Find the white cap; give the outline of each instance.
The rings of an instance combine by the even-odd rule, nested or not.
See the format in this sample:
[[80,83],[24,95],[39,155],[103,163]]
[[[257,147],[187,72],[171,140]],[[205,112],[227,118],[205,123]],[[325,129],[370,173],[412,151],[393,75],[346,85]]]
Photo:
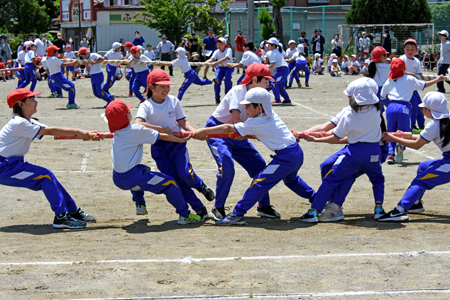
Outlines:
[[378,86],[376,82],[372,79],[367,77],[362,77],[350,83],[345,91],[342,92],[349,97],[354,97],[357,104],[360,105],[366,105],[375,104],[379,102],[377,95],[378,90]]
[[291,43],[295,43],[293,44],[297,43],[293,40],[291,40],[288,42],[288,47]]
[[332,58],[334,58],[338,56],[334,53],[333,53],[329,56]]
[[366,59],[365,62],[365,64],[370,64],[370,60],[368,59]]
[[386,60],[387,61],[391,61],[391,58],[388,57]]
[[225,38],[229,38],[229,35],[228,34],[223,37]]
[[244,104],[242,105],[256,103],[262,105],[267,116],[272,116],[272,107],[271,100],[269,92],[268,93],[266,89],[260,87],[256,87],[251,89],[247,92],[243,101],[239,102],[239,104]]
[[357,56],[354,54],[351,55],[352,58],[356,58]]
[[24,44],[25,48],[27,48],[34,44],[32,41],[25,41]]
[[419,104],[419,107],[422,107],[430,109],[432,116],[436,119],[441,119],[450,117],[450,114],[448,109],[447,108],[447,102],[446,98],[444,94],[439,92],[428,92],[423,99],[421,104]]
[[114,42],[112,45],[112,49],[116,50],[117,49],[121,47],[121,43],[118,42]]
[[186,51],[183,47],[179,47],[174,51],[178,53],[179,57],[185,57]]
[[333,58],[332,63],[337,63],[339,61],[336,59],[334,59]]
[[267,41],[262,41],[260,44],[260,48],[263,48],[266,42]]
[[443,35],[447,37],[449,37],[449,34],[447,30],[443,30],[439,32],[438,33],[438,34]]
[[215,40],[218,41],[219,41],[225,44],[227,44],[227,42],[225,38],[221,37],[220,37]]
[[270,38],[268,41],[267,39],[267,43],[269,43],[277,46],[281,43],[274,37]]
[[321,56],[321,54],[319,53],[315,53],[314,56],[316,58]]
[[344,56],[348,61],[349,59],[348,55],[344,55]]

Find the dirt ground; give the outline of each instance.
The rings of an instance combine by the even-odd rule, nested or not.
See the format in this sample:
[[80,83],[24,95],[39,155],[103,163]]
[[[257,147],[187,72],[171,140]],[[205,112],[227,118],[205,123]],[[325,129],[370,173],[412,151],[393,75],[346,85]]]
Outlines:
[[[51,169],[82,209],[96,217],[98,222],[82,230],[60,230],[52,228],[53,214],[43,193],[1,186],[0,217],[0,299],[29,299],[168,298],[172,299],[195,298],[231,299],[236,298],[392,299],[445,299],[450,297],[449,260],[448,231],[450,223],[450,210],[448,204],[449,185],[444,185],[426,193],[424,199],[425,213],[410,216],[410,221],[405,223],[379,223],[373,219],[374,202],[370,183],[366,176],[357,180],[344,205],[345,220],[335,223],[305,224],[298,219],[309,207],[307,200],[298,197],[281,183],[270,191],[272,203],[282,216],[280,220],[270,220],[257,217],[255,207],[248,212],[246,226],[218,227],[211,221],[191,226],[176,225],[177,215],[163,195],[146,194],[149,216],[136,216],[130,192],[118,189],[112,182],[111,141],[85,142],[78,140],[57,141],[50,137],[33,142],[26,160]],[[290,130],[303,131],[316,124],[325,123],[348,103],[342,92],[355,76],[336,78],[326,76],[311,76],[310,87],[293,88],[288,91],[297,106],[274,108]],[[77,127],[108,132],[108,127],[103,118],[105,102],[93,96],[89,79],[75,81],[79,110],[66,110],[67,99],[47,99],[50,93],[46,81],[39,82],[35,91],[42,91],[36,116],[42,123],[52,126]],[[404,163],[400,165],[382,165],[386,180],[385,209],[390,210],[395,206],[414,177],[421,161],[441,156],[437,147],[431,144],[418,151],[406,150]],[[216,106],[212,86],[192,86],[185,95],[182,104],[188,120],[196,128],[203,127]],[[340,146],[301,142],[305,157],[299,175],[316,190],[320,184],[319,164]],[[190,140],[188,146],[194,169],[211,187],[215,187],[216,165],[205,142]],[[244,170],[239,165],[226,207],[230,212],[251,182]],[[15,81],[0,82],[0,126],[6,124],[12,114],[6,103],[6,97],[17,85]],[[137,97],[128,98],[128,82],[122,78],[111,90],[117,98],[134,105],[131,113],[136,114]],[[176,68],[171,95],[176,95],[183,79],[180,71]],[[157,170],[150,154],[150,146],[145,146],[143,163]],[[271,152],[260,142],[253,142],[268,163]],[[435,85],[419,93],[423,97],[427,91],[437,90]],[[213,204],[200,197],[209,211]],[[239,76],[234,74],[234,85]]]

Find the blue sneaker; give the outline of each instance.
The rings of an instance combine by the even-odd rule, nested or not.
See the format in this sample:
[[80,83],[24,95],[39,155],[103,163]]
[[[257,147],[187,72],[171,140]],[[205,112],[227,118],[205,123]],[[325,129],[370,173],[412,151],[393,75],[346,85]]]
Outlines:
[[309,209],[307,213],[303,215],[300,219],[300,221],[311,223],[316,223],[319,221],[318,218],[318,211],[315,209]]
[[403,159],[403,146],[399,144],[397,144],[395,150],[396,150],[395,161],[397,163],[402,163]]
[[229,214],[224,218],[223,219],[216,222],[216,225],[227,225],[225,226],[234,225],[245,225],[246,222],[244,216],[239,216],[237,215],[233,212],[232,212]]
[[375,205],[374,214],[374,219],[377,220],[382,216],[385,214],[385,210],[383,208],[382,204],[377,204]]

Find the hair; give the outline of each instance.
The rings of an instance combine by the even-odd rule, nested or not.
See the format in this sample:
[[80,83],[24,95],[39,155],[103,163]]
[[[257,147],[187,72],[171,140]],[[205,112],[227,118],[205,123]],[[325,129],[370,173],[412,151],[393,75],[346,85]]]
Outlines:
[[20,101],[16,102],[12,108],[13,110],[13,114],[16,115],[21,116],[19,117],[25,118],[22,108],[20,105],[20,103],[24,103],[25,102],[27,98],[24,99]]
[[275,31],[269,35],[271,36],[269,37],[273,37],[278,38],[279,36],[277,32]]
[[349,104],[352,109],[356,112],[358,113],[361,109],[362,107],[366,107],[370,105],[372,105],[376,107],[377,109],[377,111],[379,111],[381,110],[381,106],[380,102],[376,103],[377,104],[361,105],[357,104],[356,99],[355,100],[354,96],[350,96],[352,97],[349,97]]
[[246,47],[248,47],[250,50],[251,51],[255,52],[253,51],[255,50],[254,47],[254,43],[251,41],[247,41],[245,42],[244,42],[243,46]]
[[[257,79],[256,83],[260,83],[263,79],[264,78],[266,77],[263,76],[257,76],[256,75]],[[252,84],[252,81],[251,81],[246,85]]]
[[[382,132],[387,132],[387,128],[386,124],[385,119],[381,111],[380,112],[381,121],[380,125]],[[378,104],[380,104],[379,102]]]
[[139,31],[135,31],[135,35],[137,32],[139,35],[140,32]]
[[375,62],[370,62],[366,71],[364,71],[363,75],[366,77],[372,78],[372,80],[375,76],[377,71],[377,67]]
[[146,47],[152,47],[152,45],[151,44],[147,44]]
[[442,118],[444,119],[440,119],[440,137],[442,140],[442,147],[446,147],[450,142],[450,119],[448,118]]
[[404,44],[403,48],[404,48],[408,45],[411,45],[417,48],[417,45],[413,42],[408,42]]
[[[152,97],[152,91],[148,85],[146,93],[148,99]],[[154,84],[151,85],[156,86]]]
[[306,33],[307,32],[303,31],[302,30],[301,35],[304,34],[306,35]]

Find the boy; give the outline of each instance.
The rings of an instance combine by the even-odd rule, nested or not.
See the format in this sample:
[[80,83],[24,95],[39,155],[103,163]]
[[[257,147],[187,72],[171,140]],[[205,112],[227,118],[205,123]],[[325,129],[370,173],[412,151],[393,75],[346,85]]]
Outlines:
[[351,60],[350,71],[351,75],[358,75],[360,71],[360,64],[358,60],[356,55],[351,55]]
[[144,102],[145,100],[144,96],[140,92],[140,88],[143,87],[147,90],[147,77],[149,73],[148,65],[139,63],[144,62],[150,62],[150,59],[142,54],[138,46],[134,46],[129,50],[132,54],[132,60],[130,60],[127,66],[128,69],[132,68],[134,70],[135,76],[132,87],[135,95],[140,101],[140,103]]
[[[106,82],[103,86],[103,91],[107,93],[108,94],[110,94],[109,89],[110,88],[114,85],[116,78],[116,72],[117,66],[120,70],[120,64],[116,66],[116,63],[109,63],[106,68],[107,76]],[[107,52],[104,57],[108,60],[122,60],[123,58],[121,51],[120,53],[121,45],[121,44],[115,41],[112,45],[112,49]]]
[[[73,60],[77,58],[72,50],[72,46],[69,44],[67,44],[66,47],[66,51],[64,54],[64,58]],[[71,66],[67,66],[65,70],[66,70],[66,78],[69,78],[69,71],[73,72],[72,73],[72,81],[76,81],[76,77],[74,71],[74,67],[72,64]]]
[[[144,55],[150,59],[152,62],[155,58],[155,55],[152,49],[152,46],[149,44],[147,44],[147,50],[144,51]],[[148,69],[153,70],[154,66],[152,65],[148,65]]]

